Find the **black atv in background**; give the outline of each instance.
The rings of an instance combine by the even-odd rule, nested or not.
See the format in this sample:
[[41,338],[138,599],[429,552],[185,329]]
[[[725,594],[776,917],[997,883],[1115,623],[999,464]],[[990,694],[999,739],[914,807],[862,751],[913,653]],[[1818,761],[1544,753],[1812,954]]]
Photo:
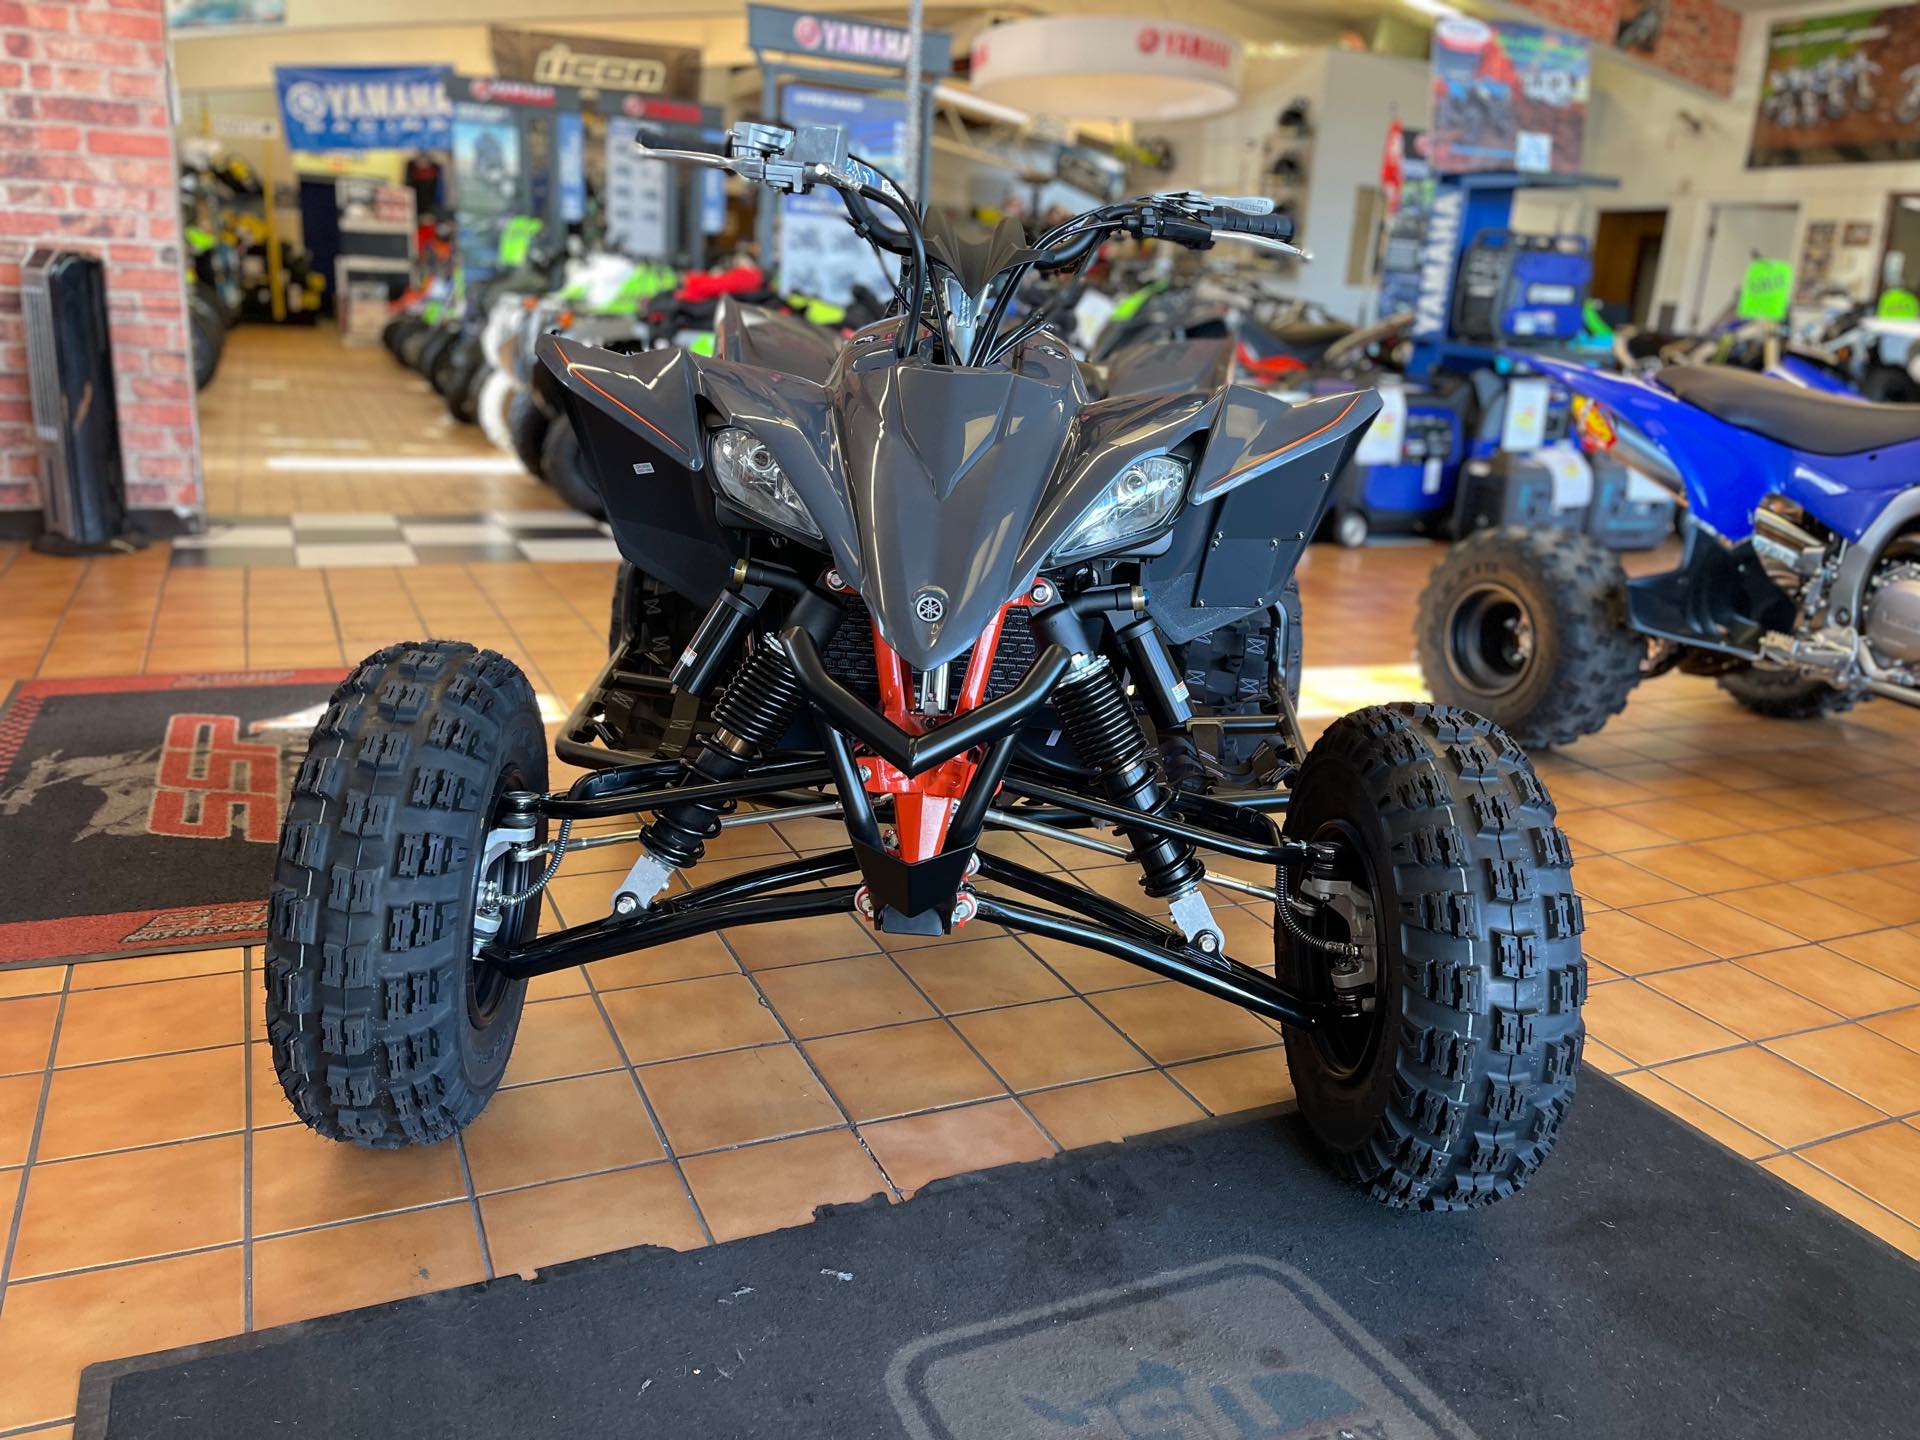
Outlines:
[[[628,571],[612,656],[554,748],[589,774],[550,794],[546,740],[531,685],[509,659],[450,640],[400,642],[368,658],[333,696],[292,789],[271,899],[265,1007],[276,1072],[302,1121],[326,1136],[380,1149],[445,1141],[475,1118],[500,1083],[532,976],[739,926],[848,914],[884,934],[947,935],[977,921],[1094,950],[1280,1022],[1301,1111],[1339,1172],[1386,1205],[1430,1210],[1482,1206],[1519,1191],[1553,1148],[1572,1099],[1583,1041],[1581,913],[1552,800],[1518,745],[1483,717],[1432,704],[1370,707],[1338,719],[1307,749],[1274,640],[1254,665],[1247,636],[1269,634],[1334,482],[1381,403],[1364,390],[1293,404],[1236,384],[1098,397],[1043,313],[1008,315],[1026,276],[1081,271],[1110,235],[1290,250],[1291,225],[1265,202],[1169,191],[1091,210],[1031,241],[1013,225],[979,235],[924,217],[831,128],[736,125],[726,153],[652,152],[783,191],[837,193],[858,233],[902,260],[894,313],[852,335],[820,380],[769,363],[779,332],[744,323],[716,327],[713,357],[668,348],[623,355],[547,335],[538,346],[599,486]],[[846,845],[701,884],[691,880],[715,837],[772,816],[837,816]],[[1138,868],[1139,908],[1006,858],[981,842],[993,830],[1124,856]],[[613,842],[635,847],[599,918],[540,934],[541,891],[576,850]],[[1213,908],[1220,890],[1272,903],[1274,953],[1233,956]],[[1235,686],[1257,713],[1206,714],[1185,674],[1219,647],[1239,656]],[[1220,756],[1228,735],[1269,747],[1272,764]],[[645,816],[631,833],[574,835],[576,823]]]

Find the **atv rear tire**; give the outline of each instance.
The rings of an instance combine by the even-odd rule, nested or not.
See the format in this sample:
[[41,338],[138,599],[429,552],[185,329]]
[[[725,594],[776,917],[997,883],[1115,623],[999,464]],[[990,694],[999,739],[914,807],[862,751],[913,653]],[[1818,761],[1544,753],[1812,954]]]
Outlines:
[[587,458],[569,419],[562,417],[552,421],[543,443],[541,475],[572,508],[597,519],[605,518],[605,506],[591,472]]
[[476,421],[489,441],[503,452],[514,453],[514,445],[509,426],[510,408],[518,391],[510,375],[496,367],[489,367],[478,383],[474,408]]
[[508,430],[512,449],[530,475],[543,480],[543,448],[552,421],[528,390],[522,389],[514,394],[508,412]]
[[414,368],[431,386],[434,373],[458,339],[458,332],[446,325],[428,331],[415,355]]
[[1273,607],[1198,638],[1179,648],[1178,658],[1190,698],[1208,714],[1271,713],[1276,707],[1276,689],[1283,675],[1296,708],[1299,700],[1303,646],[1298,580],[1290,580]]
[[196,291],[189,289],[187,301],[187,317],[190,335],[190,348],[196,392],[204,390],[215,377],[223,354],[226,332],[216,307]]
[[[1347,858],[1335,869],[1367,892],[1378,931],[1372,1011],[1307,1030],[1287,1026],[1284,1042],[1301,1112],[1341,1173],[1390,1207],[1446,1210],[1481,1206],[1520,1190],[1552,1148],[1573,1096],[1584,1037],[1581,1009],[1586,990],[1581,903],[1573,887],[1571,853],[1548,793],[1519,746],[1490,721],[1454,707],[1404,703],[1363,709],[1336,721],[1313,748],[1293,786],[1285,829],[1290,838],[1334,842]],[[1331,957],[1293,940],[1276,924],[1277,976],[1315,999],[1332,997]],[[1352,932],[1324,912],[1299,923],[1320,939],[1347,940]],[[1288,874],[1280,888],[1297,895],[1300,876]]]
[[1786,719],[1814,719],[1850,711],[1862,697],[1816,680],[1811,680],[1787,670],[1749,667],[1723,673],[1718,678],[1718,685],[1744,708],[1763,716]]
[[1416,632],[1421,669],[1435,700],[1484,713],[1525,746],[1565,745],[1599,730],[1624,707],[1642,672],[1646,641],[1629,627],[1625,575],[1617,556],[1588,537],[1574,533],[1505,527],[1480,531],[1453,545],[1434,571],[1418,603]]
[[[476,959],[474,921],[480,884],[491,879],[511,894],[532,884],[531,866],[508,861],[481,875],[485,844],[500,798],[508,790],[545,790],[548,752],[534,693],[518,666],[494,652],[447,640],[391,645],[365,660],[335,691],[292,788],[273,882],[265,965],[267,1030],[280,1083],[300,1118],[322,1135],[371,1148],[395,1148],[447,1139],[476,1117],[498,1086],[517,1030],[526,988]],[[508,910],[499,930],[503,940],[527,939],[538,929],[538,894]]]

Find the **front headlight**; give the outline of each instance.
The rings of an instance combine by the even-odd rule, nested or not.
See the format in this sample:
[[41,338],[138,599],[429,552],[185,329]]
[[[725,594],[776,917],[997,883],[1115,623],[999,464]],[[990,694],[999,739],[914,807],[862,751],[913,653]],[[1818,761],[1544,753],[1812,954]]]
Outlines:
[[745,429],[734,427],[715,431],[709,445],[715,484],[721,493],[744,511],[783,529],[818,540],[823,532],[808,513],[800,497],[766,445]]
[[1178,509],[1185,491],[1188,467],[1176,457],[1161,455],[1137,460],[1112,481],[1055,548],[1053,559],[1064,560],[1110,552],[1132,539],[1144,538],[1167,523]]

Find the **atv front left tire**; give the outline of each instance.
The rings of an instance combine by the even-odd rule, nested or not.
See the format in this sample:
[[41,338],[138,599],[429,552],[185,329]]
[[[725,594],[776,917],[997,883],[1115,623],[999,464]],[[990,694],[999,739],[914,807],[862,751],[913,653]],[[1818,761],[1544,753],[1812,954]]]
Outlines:
[[1642,675],[1647,642],[1629,627],[1625,574],[1617,556],[1586,535],[1509,526],[1479,531],[1452,546],[1434,570],[1418,604],[1416,631],[1419,660],[1427,686],[1437,701],[1485,714],[1521,744],[1531,747],[1564,745],[1598,731],[1623,708]]
[[[1285,829],[1289,838],[1332,843],[1341,855],[1335,878],[1356,888],[1372,921],[1372,1008],[1307,1029],[1285,1028],[1286,1053],[1302,1114],[1340,1173],[1389,1206],[1440,1211],[1481,1206],[1520,1190],[1552,1149],[1571,1103],[1584,1040],[1581,1010],[1586,990],[1581,901],[1573,888],[1569,842],[1556,825],[1554,804],[1519,745],[1485,718],[1453,707],[1405,703],[1361,709],[1336,721],[1313,747],[1293,785]],[[1333,998],[1335,955],[1289,935],[1284,915],[1275,918],[1277,977],[1312,998]],[[1364,939],[1334,910],[1320,907],[1295,921],[1313,940],[1352,943]],[[1282,905],[1301,893],[1299,874],[1281,876]]]
[[[376,1149],[444,1141],[475,1118],[498,1087],[516,1034],[526,987],[477,958],[475,919],[483,882],[514,896],[533,886],[535,865],[503,856],[486,866],[486,841],[506,791],[546,789],[548,751],[533,690],[518,667],[497,653],[446,640],[388,646],[367,659],[337,688],[311,739],[284,820],[271,898],[265,971],[267,1029],[278,1079],[299,1117],[321,1135]],[[498,935],[509,944],[537,932],[538,893],[505,909]]]

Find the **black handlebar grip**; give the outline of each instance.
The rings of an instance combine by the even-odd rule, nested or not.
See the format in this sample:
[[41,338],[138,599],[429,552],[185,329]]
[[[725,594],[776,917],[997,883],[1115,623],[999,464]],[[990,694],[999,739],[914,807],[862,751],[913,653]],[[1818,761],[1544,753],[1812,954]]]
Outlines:
[[1291,215],[1278,212],[1262,215],[1254,215],[1229,207],[1223,207],[1213,213],[1211,218],[1214,229],[1250,234],[1282,241],[1290,241],[1295,233]]
[[1210,248],[1215,228],[1202,221],[1192,221],[1163,217],[1158,227],[1158,238],[1163,238],[1171,242],[1198,249]]

